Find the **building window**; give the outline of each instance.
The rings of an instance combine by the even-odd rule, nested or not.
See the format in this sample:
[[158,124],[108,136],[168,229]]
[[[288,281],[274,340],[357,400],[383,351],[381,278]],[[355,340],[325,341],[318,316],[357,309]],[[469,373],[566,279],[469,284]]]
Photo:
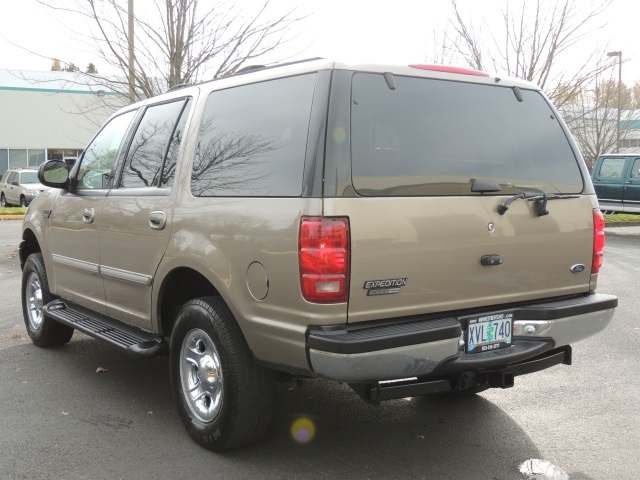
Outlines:
[[9,164],[10,168],[14,168],[27,167],[28,165],[28,160],[27,149],[9,149]]
[[44,163],[45,159],[45,149],[28,149],[28,165],[31,166],[36,167]]
[[8,162],[8,150],[6,149],[0,149],[0,172],[2,172],[3,173],[7,171],[9,167]]

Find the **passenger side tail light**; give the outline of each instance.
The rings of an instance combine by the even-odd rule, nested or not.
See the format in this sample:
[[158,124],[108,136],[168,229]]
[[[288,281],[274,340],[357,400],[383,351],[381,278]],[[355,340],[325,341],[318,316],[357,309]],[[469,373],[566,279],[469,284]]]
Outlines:
[[593,243],[593,256],[591,274],[597,274],[602,265],[605,241],[605,234],[604,230],[605,226],[604,217],[602,213],[599,209],[594,209],[593,212],[594,236]]
[[349,292],[350,252],[349,222],[347,217],[302,217],[299,234],[299,261],[301,292],[306,301],[316,303],[342,303],[347,301]]

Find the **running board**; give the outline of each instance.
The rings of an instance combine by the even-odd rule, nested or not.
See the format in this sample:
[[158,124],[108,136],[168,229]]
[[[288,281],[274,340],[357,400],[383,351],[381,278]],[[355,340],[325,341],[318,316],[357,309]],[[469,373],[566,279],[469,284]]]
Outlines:
[[125,350],[129,353],[137,356],[148,357],[164,356],[168,355],[168,345],[162,338],[155,334],[129,325],[107,316],[61,300],[55,300],[43,307],[44,315],[83,333]]

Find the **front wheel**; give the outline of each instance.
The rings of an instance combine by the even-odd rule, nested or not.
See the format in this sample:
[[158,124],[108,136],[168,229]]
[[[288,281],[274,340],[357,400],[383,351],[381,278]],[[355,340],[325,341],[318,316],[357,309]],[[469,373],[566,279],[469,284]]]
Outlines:
[[34,344],[40,347],[47,347],[60,346],[69,342],[73,334],[74,329],[45,316],[42,307],[56,298],[49,290],[48,281],[43,258],[41,253],[33,253],[26,259],[22,277],[22,298],[23,316],[28,334]]
[[276,380],[273,372],[256,364],[240,330],[226,304],[218,297],[206,297],[187,302],[180,311],[171,337],[170,364],[171,383],[181,418],[190,436],[203,447],[215,451],[223,451],[256,441],[264,435],[268,427],[275,408]]
[[0,206],[3,208],[8,207],[9,205],[4,194],[4,193],[0,195]]
[[20,198],[20,206],[26,209],[27,205],[26,197],[22,196]]

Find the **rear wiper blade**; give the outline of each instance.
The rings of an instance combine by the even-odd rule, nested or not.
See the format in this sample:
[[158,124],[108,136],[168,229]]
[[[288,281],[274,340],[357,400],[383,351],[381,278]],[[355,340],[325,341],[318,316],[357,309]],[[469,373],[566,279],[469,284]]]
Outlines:
[[511,204],[518,199],[527,199],[530,201],[534,201],[534,211],[537,216],[544,216],[550,214],[546,207],[547,207],[547,201],[550,200],[562,199],[579,198],[579,195],[553,194],[542,194],[534,192],[521,192],[521,193],[514,195],[504,202],[498,205],[497,209],[499,214],[502,215],[508,210]]

